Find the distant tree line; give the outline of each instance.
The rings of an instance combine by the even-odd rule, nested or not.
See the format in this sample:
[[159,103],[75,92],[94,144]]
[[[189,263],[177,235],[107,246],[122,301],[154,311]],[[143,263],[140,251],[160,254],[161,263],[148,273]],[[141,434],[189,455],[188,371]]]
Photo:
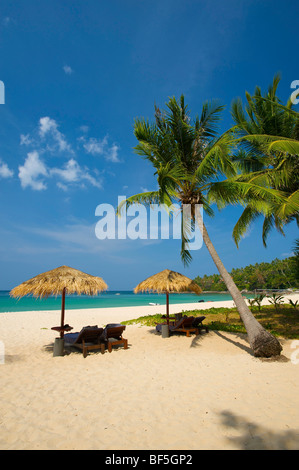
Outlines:
[[[247,266],[243,268],[234,268],[230,273],[238,288],[242,290],[254,291],[256,289],[282,289],[299,287],[299,274],[298,269],[299,251],[293,256],[282,260],[278,259],[274,259],[271,263],[262,262]],[[202,289],[204,291],[224,291],[228,289],[218,273],[212,275],[204,275],[203,277],[197,276],[194,280]]]

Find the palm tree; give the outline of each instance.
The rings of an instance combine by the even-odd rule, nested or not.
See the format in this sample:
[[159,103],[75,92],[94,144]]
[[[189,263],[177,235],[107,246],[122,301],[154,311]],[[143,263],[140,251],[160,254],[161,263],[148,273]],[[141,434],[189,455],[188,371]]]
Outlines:
[[[226,181],[223,187],[220,179],[223,175],[233,177],[236,173],[236,169],[230,157],[233,143],[231,130],[217,138],[217,126],[223,107],[214,102],[204,104],[200,115],[192,124],[187,107],[184,102],[184,96],[181,96],[179,103],[172,97],[167,104],[167,110],[162,112],[159,108],[155,107],[155,122],[151,123],[144,119],[135,119],[134,133],[139,143],[135,148],[136,153],[146,158],[154,167],[159,189],[154,191],[137,194],[126,199],[118,208],[118,212],[134,203],[153,204],[165,204],[170,207],[173,202],[179,203],[182,209],[187,203],[191,208],[191,215],[190,226],[197,222],[208,250],[237,307],[238,311],[247,331],[249,341],[255,355],[267,357],[279,355],[282,349],[278,340],[265,330],[252,314],[232,278],[225,268],[209,236],[200,211],[196,210],[197,205],[202,205],[205,211],[209,216],[213,215],[211,202],[217,202],[219,206],[229,203],[237,203],[240,197],[249,198],[251,193],[262,201],[276,197],[271,189],[259,187],[254,184],[234,182],[230,183]],[[186,265],[191,261],[191,255],[188,249],[190,231],[183,223],[181,257]]]
[[266,94],[262,96],[260,87],[256,87],[253,97],[246,91],[247,104],[243,107],[241,99],[235,100],[232,105],[232,115],[236,125],[234,129],[238,144],[239,150],[236,160],[246,176],[242,175],[237,177],[238,181],[252,182],[274,188],[282,192],[286,197],[284,202],[275,204],[269,201],[268,207],[264,203],[262,211],[254,200],[249,200],[233,231],[233,236],[237,245],[251,223],[260,215],[264,215],[263,232],[263,242],[266,247],[266,240],[270,230],[275,226],[283,235],[283,226],[295,220],[299,227],[299,115],[293,108],[291,98],[284,107],[277,96],[277,89],[280,79],[279,75],[276,75]]

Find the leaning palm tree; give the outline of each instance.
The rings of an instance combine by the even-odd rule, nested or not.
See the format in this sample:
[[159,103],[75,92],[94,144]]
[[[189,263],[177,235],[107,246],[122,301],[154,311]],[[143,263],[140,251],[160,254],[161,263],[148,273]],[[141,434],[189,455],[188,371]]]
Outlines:
[[221,188],[221,178],[235,175],[236,171],[231,158],[231,153],[233,144],[232,133],[229,131],[217,138],[217,126],[223,107],[214,102],[204,104],[200,115],[192,123],[183,95],[178,103],[175,98],[171,98],[167,104],[167,110],[162,112],[159,108],[155,107],[155,122],[151,123],[144,119],[136,119],[134,129],[134,133],[139,143],[135,148],[135,152],[150,161],[155,170],[159,189],[156,191],[146,192],[129,197],[118,207],[118,212],[136,203],[151,204],[163,204],[169,207],[175,202],[180,204],[181,209],[187,205],[191,208],[189,224],[182,224],[182,242],[181,257],[186,265],[191,261],[191,255],[188,249],[188,242],[190,238],[190,228],[197,222],[202,234],[203,239],[210,254],[237,307],[238,311],[247,331],[249,341],[255,355],[267,357],[279,355],[282,349],[278,340],[265,330],[252,314],[232,278],[225,268],[209,236],[200,211],[196,210],[200,204],[209,216],[214,215],[210,202],[217,202],[219,206],[229,203],[238,203],[241,197],[245,199],[253,197],[261,203],[278,196],[270,189],[253,184],[236,182],[228,183]]
[[295,242],[293,250],[294,254],[294,262],[295,278],[299,280],[299,237]]
[[234,240],[238,244],[240,240],[247,230],[252,221],[261,215],[264,215],[263,231],[262,235],[264,244],[266,247],[266,239],[273,226],[283,234],[283,226],[295,220],[299,227],[299,115],[293,108],[292,99],[283,106],[277,95],[277,89],[280,79],[277,74],[263,97],[260,87],[256,87],[253,96],[246,92],[247,102],[244,106],[240,98],[235,100],[232,105],[232,114],[235,124],[234,130],[239,150],[236,159],[246,175],[238,176],[238,181],[245,180],[249,182],[255,181],[256,184],[265,184],[284,193],[286,197],[284,204],[268,204],[268,210],[261,211],[255,202],[249,200],[233,231]]

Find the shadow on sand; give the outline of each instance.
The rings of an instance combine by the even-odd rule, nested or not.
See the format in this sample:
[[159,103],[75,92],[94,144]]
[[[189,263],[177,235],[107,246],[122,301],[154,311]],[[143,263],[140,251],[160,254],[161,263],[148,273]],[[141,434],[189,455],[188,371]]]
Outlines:
[[[256,357],[253,352],[249,345],[247,338],[247,337],[248,336],[243,333],[230,333],[231,337],[228,337],[224,335],[219,331],[213,330],[214,333],[219,337],[228,342],[232,344],[238,348],[244,351],[256,359],[261,361],[262,362],[289,362],[289,359],[285,356],[283,355],[271,357],[270,358]],[[233,335],[237,338],[239,338],[247,342],[248,346],[243,344],[236,340],[232,339],[232,335]]]
[[[208,333],[203,332],[198,335],[195,336],[193,333],[191,337],[192,339],[191,343],[190,348],[200,347],[201,344],[207,334],[210,334]],[[172,335],[173,336],[185,338],[187,333],[177,332],[175,333],[170,334],[169,338],[165,338],[167,339],[171,339]],[[148,330],[148,333],[156,336],[160,336],[162,340],[162,336],[160,332],[157,332],[155,328]]]
[[239,435],[229,436],[226,439],[239,450],[297,450],[299,447],[299,430],[289,429],[279,432],[268,429],[265,427],[247,420],[248,419],[235,415],[229,411],[224,411],[220,413],[220,417],[224,426],[231,429],[233,435],[237,433]]
[[252,356],[254,356],[254,355],[249,345],[248,346],[236,340],[232,339],[234,334],[235,338],[237,338],[241,339],[247,343],[248,344],[247,338],[245,334],[236,333],[230,334],[230,337],[228,337],[223,334],[220,331],[214,330],[213,331],[217,336],[240,349],[246,352]]

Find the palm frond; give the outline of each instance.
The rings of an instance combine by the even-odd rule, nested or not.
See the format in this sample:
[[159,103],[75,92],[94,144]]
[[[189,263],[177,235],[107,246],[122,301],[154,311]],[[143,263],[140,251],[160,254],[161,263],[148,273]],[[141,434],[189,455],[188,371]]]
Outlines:
[[195,173],[195,177],[200,181],[205,181],[209,178],[214,177],[221,174],[230,177],[236,175],[236,165],[234,164],[234,160],[232,156],[232,151],[234,144],[234,140],[230,131],[228,131],[221,136],[207,147],[205,155],[203,159],[200,163]]
[[294,215],[299,213],[299,190],[297,190],[285,199],[287,200],[281,204],[280,204],[275,213],[277,217],[283,221],[287,220],[290,216]]
[[270,232],[274,227],[279,231],[281,235],[284,235],[283,226],[283,224],[273,215],[275,214],[269,214],[269,215],[265,217],[263,224],[262,233],[262,239],[264,247],[267,247],[267,239]]
[[282,152],[290,154],[299,156],[299,141],[294,139],[279,139],[281,140],[276,140],[270,143],[267,150],[267,153],[270,153],[274,151]]
[[199,129],[201,130],[201,134],[202,138],[207,139],[211,139],[209,138],[215,139],[217,134],[219,121],[220,121],[220,115],[225,107],[218,102],[214,100],[215,101],[208,101],[203,104],[201,115],[199,119]]
[[209,196],[209,201],[217,204],[220,209],[229,205],[244,205],[248,204],[255,205],[260,211],[264,210],[265,212],[269,204],[273,204],[280,205],[286,201],[286,195],[281,191],[265,186],[261,186],[254,181],[254,179],[247,181],[242,181],[239,176],[239,179],[232,179],[219,182],[210,183]]
[[279,136],[260,134],[251,134],[253,135],[248,135],[240,137],[235,140],[236,144],[241,143],[239,142],[249,141],[260,146],[266,154],[271,154],[275,151],[284,152],[288,153],[292,155],[299,155],[299,141],[294,139],[288,138],[287,139],[283,136]]
[[142,204],[146,205],[155,204],[160,204],[161,202],[161,196],[160,191],[148,191],[150,192],[145,192],[134,195],[129,197],[125,199],[118,205],[117,210],[116,212],[119,217],[125,209],[126,211],[131,205],[136,204]]
[[241,215],[234,227],[232,235],[235,242],[238,248],[240,240],[244,237],[250,226],[260,215],[260,213],[254,208],[248,205],[244,210]]

